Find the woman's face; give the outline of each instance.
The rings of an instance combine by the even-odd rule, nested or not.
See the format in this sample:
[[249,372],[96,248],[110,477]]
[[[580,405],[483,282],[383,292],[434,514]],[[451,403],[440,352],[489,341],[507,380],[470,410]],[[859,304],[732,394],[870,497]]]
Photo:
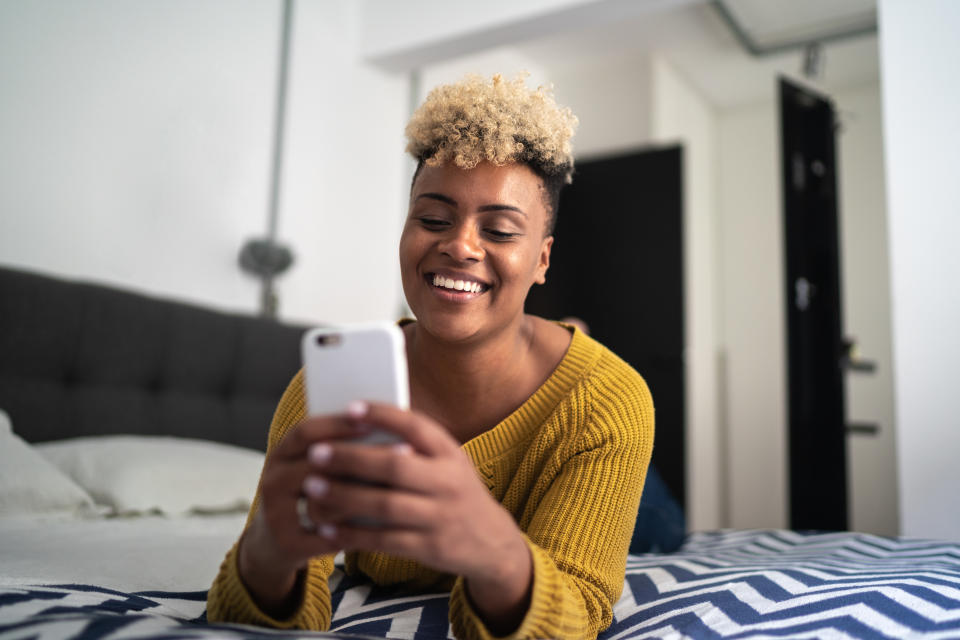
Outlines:
[[437,167],[423,166],[413,185],[408,216],[401,237],[399,251],[403,286],[408,303],[422,327],[432,335],[451,341],[468,341],[496,334],[522,322],[525,297],[532,283],[544,283],[553,238],[544,236],[547,220],[541,181],[526,165],[514,164],[496,166],[485,162],[467,171],[449,163]]

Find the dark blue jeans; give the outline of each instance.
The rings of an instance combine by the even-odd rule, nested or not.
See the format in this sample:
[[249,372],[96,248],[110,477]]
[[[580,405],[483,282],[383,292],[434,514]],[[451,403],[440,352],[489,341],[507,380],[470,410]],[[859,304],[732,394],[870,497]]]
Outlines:
[[655,552],[662,553],[674,551],[682,545],[686,534],[684,513],[672,495],[654,466],[650,464],[648,471],[635,526],[629,549],[631,553],[642,553]]

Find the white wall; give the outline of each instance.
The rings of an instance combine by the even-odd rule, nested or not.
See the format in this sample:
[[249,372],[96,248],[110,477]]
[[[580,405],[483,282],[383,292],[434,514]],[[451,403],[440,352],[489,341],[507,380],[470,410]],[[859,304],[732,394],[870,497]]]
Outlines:
[[684,255],[686,399],[686,450],[688,525],[691,530],[715,529],[725,525],[725,471],[721,465],[726,462],[725,450],[726,440],[720,426],[718,366],[719,362],[719,266],[716,194],[717,127],[714,112],[708,102],[663,58],[655,55],[651,61],[651,139],[658,144],[683,144]]
[[538,37],[612,24],[680,6],[703,4],[706,0],[522,0],[487,0],[480,11],[476,4],[460,2],[438,2],[434,0],[363,0],[363,57],[391,71],[410,71],[465,55],[472,55]]
[[893,371],[890,318],[890,290],[886,200],[884,185],[880,84],[872,83],[864,86],[834,92],[833,96],[842,125],[836,140],[840,181],[839,199],[842,270],[843,322],[845,336],[855,339],[859,358],[876,363],[876,370],[871,373],[850,372],[846,377],[848,422],[875,424],[880,429],[876,435],[851,434],[847,439],[849,522],[850,529],[882,535],[895,535],[899,532],[893,391]]
[[284,317],[340,322],[396,319],[401,314],[402,294],[400,282],[397,246],[407,207],[408,190],[403,131],[408,115],[408,81],[404,75],[392,75],[359,60],[359,7],[351,0],[295,3],[297,26],[293,38],[288,141],[280,238],[294,247],[298,257],[297,270],[277,281]]
[[960,357],[960,286],[956,285],[960,267],[960,255],[956,241],[960,234],[960,182],[955,174],[960,163],[960,129],[955,125],[960,108],[960,85],[957,81],[956,61],[960,58],[960,4],[951,0],[927,0],[909,3],[879,0],[881,66],[883,83],[884,125],[893,314],[894,382],[897,421],[897,453],[900,489],[900,524],[903,535],[960,540],[960,467],[957,463],[960,437],[955,374]]
[[523,54],[512,47],[499,47],[476,54],[460,56],[425,66],[418,70],[419,76],[419,94],[415,103],[419,105],[430,91],[438,85],[457,82],[467,74],[477,74],[488,77],[498,73],[507,78],[512,78],[519,74],[528,74],[526,81],[529,86],[550,85],[553,80],[539,62]]
[[278,5],[255,2],[85,2],[42,0],[0,3],[0,140],[0,263],[135,287],[230,308],[253,310],[257,298],[255,281],[244,278],[235,263],[242,240],[265,230],[274,75],[279,27]]
[[420,93],[422,98],[437,84],[459,81],[466,73],[477,73],[488,77],[497,72],[509,78],[521,72],[528,72],[527,86],[552,85],[558,103],[571,109],[580,121],[573,142],[574,155],[580,158],[631,150],[650,143],[650,64],[648,59],[615,57],[602,65],[554,66],[550,60],[532,57],[512,47],[498,47],[481,53],[461,56],[423,67],[420,71]]
[[[191,1],[39,0],[0,3],[0,87],[0,263],[56,274],[105,282],[228,309],[255,311],[260,284],[237,267],[237,254],[245,239],[266,233],[280,23],[279,2],[216,0]],[[395,317],[400,297],[396,273],[396,238],[405,202],[402,155],[407,82],[359,63],[357,3],[340,1],[296,4],[285,172],[282,193],[280,234],[298,256],[296,266],[279,280],[281,315],[311,322]]]
[[[461,56],[474,51],[463,46],[464,39],[478,33],[489,33],[508,28],[520,22],[584,5],[591,5],[604,0],[526,0],[522,3],[511,0],[488,0],[480,12],[474,4],[439,2],[432,0],[407,0],[399,3],[394,0],[362,0],[364,8],[362,22],[363,54],[368,58],[379,60],[453,41],[459,43],[453,51]],[[504,43],[503,41],[484,41],[480,48],[485,49]]]
[[557,102],[570,107],[581,121],[574,140],[574,153],[579,160],[600,155],[611,155],[649,145],[651,141],[651,82],[649,57],[609,58],[600,64],[576,66],[554,66],[548,60],[543,63],[556,87]]
[[718,198],[721,265],[720,273],[723,364],[724,422],[727,426],[729,526],[737,528],[781,528],[787,526],[785,317],[783,310],[783,262],[778,139],[778,123],[771,101],[718,114]]

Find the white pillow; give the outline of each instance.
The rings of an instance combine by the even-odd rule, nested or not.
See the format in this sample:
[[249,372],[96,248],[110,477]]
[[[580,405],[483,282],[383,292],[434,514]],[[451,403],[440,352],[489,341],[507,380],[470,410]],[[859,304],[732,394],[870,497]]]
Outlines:
[[39,451],[90,493],[97,502],[112,507],[117,514],[159,512],[170,515],[183,515],[191,513],[215,513],[248,510],[255,492],[265,455],[253,450],[203,440],[171,437],[122,435],[84,437],[36,445]]
[[15,515],[28,515],[55,512],[92,512],[94,504],[91,496],[66,475],[42,456],[29,444],[13,433],[9,416],[0,409],[0,516]]

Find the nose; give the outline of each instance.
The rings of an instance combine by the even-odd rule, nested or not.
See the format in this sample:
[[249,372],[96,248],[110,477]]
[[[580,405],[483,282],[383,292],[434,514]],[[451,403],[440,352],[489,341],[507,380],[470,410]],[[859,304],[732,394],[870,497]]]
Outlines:
[[451,228],[442,240],[439,246],[441,252],[459,262],[477,262],[483,259],[485,253],[481,244],[478,232],[471,225],[461,224]]

